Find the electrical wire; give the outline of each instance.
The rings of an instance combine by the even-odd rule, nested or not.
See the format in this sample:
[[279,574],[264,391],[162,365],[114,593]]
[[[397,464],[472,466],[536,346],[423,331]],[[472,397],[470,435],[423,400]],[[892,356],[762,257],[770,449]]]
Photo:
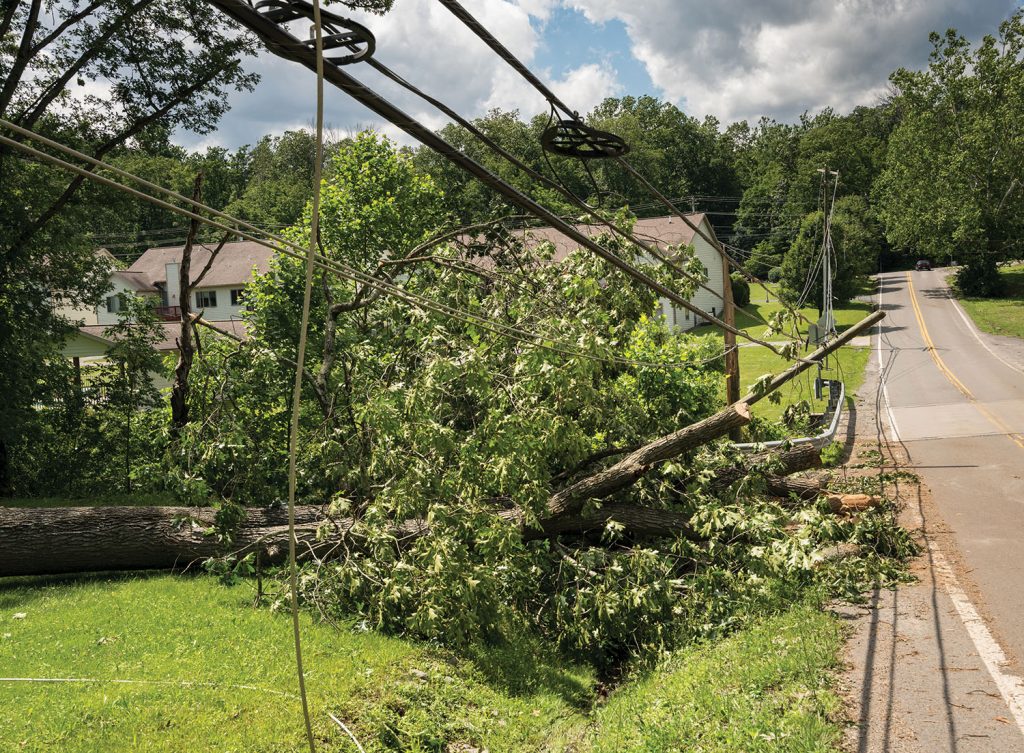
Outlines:
[[[659,363],[613,356],[600,356],[560,342],[557,338],[529,331],[489,319],[430,299],[318,254],[314,262],[317,267],[359,284],[369,286],[419,309],[455,319],[516,341],[568,357],[590,360],[598,363],[666,369],[687,368],[719,360],[725,353],[700,361]],[[93,181],[125,192],[147,202],[223,231],[228,232],[292,258],[304,261],[306,249],[285,238],[268,234],[270,241],[248,232],[205,217],[104,177],[5,136],[0,136],[0,142]],[[194,200],[153,184],[114,167],[119,173],[166,194],[170,194],[195,207],[243,226],[247,223]],[[63,150],[76,154],[75,150],[53,142],[49,142]],[[27,133],[45,142],[50,141],[29,131]],[[0,120],[0,125],[9,127],[6,121]],[[92,159],[86,155],[79,155],[88,160]],[[106,165],[93,160],[105,169]]]
[[[525,65],[498,40],[471,14],[456,0],[437,0],[511,67],[533,86],[553,107],[559,109],[575,122],[582,123],[579,113],[568,106]],[[624,157],[620,156],[613,159],[631,176],[673,214],[677,216],[720,254],[725,262],[727,256],[719,241],[710,237],[631,164]],[[809,324],[809,320],[780,300],[779,302],[796,318],[802,319]],[[712,319],[717,324],[733,334],[739,334],[722,322]]]
[[[427,102],[450,118],[470,133],[489,149],[536,181],[560,193],[573,204],[602,224],[673,270],[724,302],[724,296],[695,276],[688,273],[662,254],[656,244],[648,245],[637,239],[635,235],[603,216],[596,207],[589,204],[566,187],[548,158],[547,153],[543,152],[544,158],[555,179],[550,179],[513,155],[484,133],[470,121],[446,104],[425,92],[375,58],[370,58],[367,64],[393,82]],[[594,180],[588,168],[588,175]]]
[[314,48],[316,59],[316,111],[315,152],[309,245],[306,257],[303,296],[292,399],[288,452],[288,552],[290,595],[290,607],[296,668],[306,735],[310,753],[316,753],[305,684],[305,677],[302,658],[298,595],[298,570],[296,554],[297,544],[295,514],[297,483],[297,461],[299,428],[304,368],[311,306],[313,273],[319,235],[321,176],[323,157],[324,103],[324,55],[320,0],[312,0]]
[[[772,344],[751,336],[696,306],[673,290],[607,250],[563,220],[549,209],[535,201],[455,148],[438,135],[382,97],[339,66],[333,65],[325,70],[325,78],[354,99],[488,186],[517,206],[544,221],[569,238],[667,299],[727,331],[771,350],[782,357],[789,357]],[[255,33],[272,52],[314,70],[316,61],[311,58],[308,48],[288,32],[241,0],[209,0],[212,4]]]

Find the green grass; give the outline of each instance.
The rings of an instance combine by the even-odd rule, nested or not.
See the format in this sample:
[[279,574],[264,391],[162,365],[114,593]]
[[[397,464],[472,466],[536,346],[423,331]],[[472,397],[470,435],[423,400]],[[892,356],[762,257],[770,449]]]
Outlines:
[[[765,398],[753,406],[753,413],[762,418],[774,421],[780,419],[785,407],[806,399],[814,412],[822,412],[826,402],[814,400],[814,382],[818,370],[811,368],[778,390],[782,402],[776,404]],[[869,359],[869,348],[847,346],[843,348],[830,361],[828,370],[822,374],[826,378],[839,379],[845,383],[847,395],[851,398],[863,383],[866,366]],[[744,346],[739,349],[742,396],[758,378],[768,373],[777,374],[792,364],[764,347]],[[766,337],[766,326],[755,318],[755,313],[766,319],[784,308],[776,299],[765,303],[765,290],[759,286],[753,286],[751,292],[751,305],[737,311],[737,326],[756,338],[781,341],[781,336]],[[854,301],[835,309],[837,330],[841,332],[870,314],[872,309],[870,304]],[[811,321],[818,320],[817,309],[804,307],[800,312]],[[807,324],[801,322],[800,335],[806,336]],[[767,284],[773,297],[778,286]],[[866,287],[861,293],[868,294],[872,290]]]
[[[778,390],[782,401],[777,404],[765,398],[754,405],[751,410],[755,415],[770,420],[778,420],[786,406],[805,400],[810,401],[813,412],[821,412],[825,406],[825,401],[816,401],[814,395],[814,381],[817,376],[817,368],[811,367]],[[852,397],[863,383],[870,352],[869,348],[848,346],[841,348],[829,362],[829,369],[822,373],[825,378],[838,379],[844,382],[847,396]],[[776,374],[788,367],[791,363],[763,347],[740,347],[740,353],[741,396],[761,376],[768,373]]]
[[155,492],[151,493],[119,494],[111,494],[100,497],[78,498],[54,497],[4,498],[0,497],[0,507],[51,507],[98,506],[175,506],[179,504],[171,494]]
[[596,715],[597,733],[592,736],[594,753],[656,753],[678,751],[765,753],[837,751],[840,731],[833,721],[839,714],[839,701],[832,689],[832,673],[844,638],[833,616],[801,606],[717,643],[681,654],[660,671],[613,696]]
[[[801,607],[737,633],[725,641],[682,651],[660,670],[622,687],[594,709],[596,676],[588,667],[559,660],[550,649],[531,640],[456,656],[437,647],[386,637],[345,625],[337,629],[302,616],[305,657],[314,730],[321,751],[339,753],[355,749],[326,715],[332,712],[350,727],[368,751],[460,751],[477,748],[500,752],[557,751],[813,751],[830,749],[840,730],[830,718],[837,702],[828,688],[840,641],[836,620],[811,608]],[[289,617],[251,606],[252,590],[246,585],[224,588],[208,577],[157,576],[83,579],[10,579],[0,582],[0,677],[96,678],[99,682],[46,684],[0,682],[0,750],[80,752],[304,751],[300,706],[296,699]],[[116,678],[166,682],[171,684],[114,684]]]
[[1001,274],[1006,284],[1006,296],[996,299],[974,298],[961,298],[960,303],[981,330],[992,334],[1017,337],[1024,339],[1024,264],[1001,269]]
[[[751,301],[748,306],[737,310],[736,321],[737,327],[743,330],[753,337],[776,340],[782,339],[780,334],[767,338],[767,327],[761,319],[770,321],[772,315],[785,309],[777,299],[778,285],[770,283],[766,283],[767,291],[759,285],[752,285],[751,290]],[[852,325],[869,315],[873,309],[870,304],[859,301],[852,301],[835,309],[836,328],[840,333]],[[818,310],[813,305],[798,310],[800,314],[811,322],[816,322],[819,318]],[[873,290],[873,279],[860,293],[869,295]],[[800,333],[806,335],[807,323],[800,321]]]

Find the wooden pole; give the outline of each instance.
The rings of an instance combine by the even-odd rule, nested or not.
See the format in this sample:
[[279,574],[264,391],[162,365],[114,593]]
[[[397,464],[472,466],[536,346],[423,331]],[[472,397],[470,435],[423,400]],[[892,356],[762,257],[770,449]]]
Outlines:
[[[739,401],[740,395],[740,380],[739,358],[736,335],[727,328],[724,333],[726,388],[726,402],[731,405]],[[724,302],[723,319],[728,326],[735,329],[735,306],[731,286],[730,263],[726,255],[722,253],[721,258],[723,273],[723,294]],[[740,428],[736,427],[730,433],[730,438],[734,441],[740,441]]]

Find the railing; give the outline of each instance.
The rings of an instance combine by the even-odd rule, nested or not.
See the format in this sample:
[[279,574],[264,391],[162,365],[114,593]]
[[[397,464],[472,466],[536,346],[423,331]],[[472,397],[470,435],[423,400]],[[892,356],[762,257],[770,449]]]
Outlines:
[[157,317],[165,321],[176,321],[180,320],[181,314],[181,306],[160,306],[154,307],[154,311]]
[[828,429],[816,436],[791,439],[762,442],[735,444],[733,446],[742,451],[751,451],[776,448],[788,444],[793,445],[813,443],[823,446],[832,440],[837,432],[845,398],[845,385],[839,380],[829,380],[829,398],[824,415],[832,414]]

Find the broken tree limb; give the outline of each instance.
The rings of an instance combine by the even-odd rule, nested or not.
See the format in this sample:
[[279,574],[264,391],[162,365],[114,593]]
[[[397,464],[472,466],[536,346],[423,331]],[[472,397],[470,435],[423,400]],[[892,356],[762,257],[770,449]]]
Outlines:
[[523,539],[527,541],[556,537],[560,535],[589,533],[604,530],[609,523],[617,523],[634,536],[665,536],[680,535],[694,541],[700,540],[690,523],[690,515],[680,512],[642,507],[634,504],[609,504],[591,512],[576,516],[542,520],[537,528],[524,528]]
[[552,495],[548,501],[547,510],[551,518],[571,514],[581,509],[585,502],[592,499],[602,499],[633,484],[658,464],[728,434],[732,429],[746,425],[750,420],[750,413],[746,404],[739,402],[703,420],[648,443],[608,468],[581,480]]
[[551,517],[570,515],[580,510],[587,501],[605,498],[631,485],[657,465],[690,450],[724,436],[734,429],[746,425],[750,420],[749,406],[770,394],[814,364],[849,342],[858,334],[885,317],[884,311],[877,311],[852,326],[841,335],[773,378],[755,393],[751,392],[738,402],[701,421],[645,444],[618,462],[559,491],[549,498],[547,510]]
[[741,401],[748,405],[752,405],[767,396],[792,379],[836,350],[847,344],[855,337],[886,317],[885,311],[878,310],[851,326],[835,339],[827,343],[789,368],[774,377],[766,384],[761,387],[756,394],[752,392],[748,393]]

